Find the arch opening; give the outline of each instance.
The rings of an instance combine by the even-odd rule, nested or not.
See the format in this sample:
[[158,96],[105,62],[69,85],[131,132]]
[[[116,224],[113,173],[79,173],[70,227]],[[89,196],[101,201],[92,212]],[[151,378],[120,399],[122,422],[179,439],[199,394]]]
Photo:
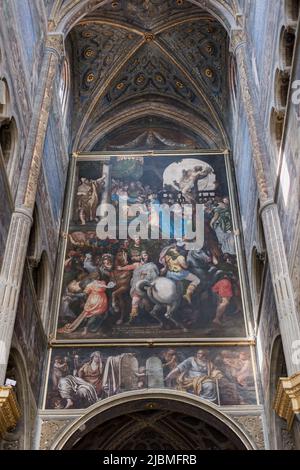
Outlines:
[[120,395],[116,398],[105,400],[100,403],[89,408],[85,414],[63,432],[54,444],[52,449],[72,450],[166,450],[246,450],[256,448],[246,435],[234,421],[219,410],[217,406],[212,405],[202,400],[184,396],[179,393],[165,392],[157,390],[141,392],[136,394],[128,393]]

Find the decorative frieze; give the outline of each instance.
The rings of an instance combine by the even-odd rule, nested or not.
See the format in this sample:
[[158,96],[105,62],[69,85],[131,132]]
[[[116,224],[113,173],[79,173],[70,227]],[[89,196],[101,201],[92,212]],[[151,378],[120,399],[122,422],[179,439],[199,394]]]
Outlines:
[[40,450],[45,450],[50,449],[56,438],[62,430],[66,428],[67,426],[71,421],[70,419],[67,419],[63,420],[47,420],[43,421],[41,431],[40,446]]
[[233,416],[233,418],[243,429],[246,433],[256,445],[257,449],[262,450],[265,448],[265,444],[263,431],[262,420],[260,416],[256,415],[242,415],[238,416]]

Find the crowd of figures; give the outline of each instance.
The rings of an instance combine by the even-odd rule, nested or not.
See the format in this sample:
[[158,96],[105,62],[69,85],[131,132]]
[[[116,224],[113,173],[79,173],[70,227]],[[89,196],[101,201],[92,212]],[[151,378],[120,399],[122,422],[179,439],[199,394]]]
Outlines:
[[241,347],[234,350],[213,348],[209,350],[204,348],[192,351],[187,348],[177,349],[162,349],[155,353],[147,353],[140,349],[133,352],[128,350],[116,352],[112,350],[104,351],[64,350],[58,355],[53,351],[46,406],[52,409],[85,408],[105,398],[127,391],[155,388],[168,388],[188,392],[219,405],[229,405],[256,404],[256,398],[250,349]]
[[[178,162],[173,170],[172,165],[167,168],[163,181],[158,185],[149,184],[133,178],[128,178],[123,179],[114,177],[108,180],[108,176],[104,175],[96,178],[92,178],[80,177],[75,194],[75,205],[73,217],[74,222],[84,225],[98,221],[97,208],[101,202],[109,202],[118,206],[119,202],[123,200],[129,205],[129,212],[128,216],[130,217],[130,205],[137,204],[144,204],[148,210],[151,204],[167,204],[171,206],[174,204],[193,204],[200,203],[199,197],[205,193],[208,197],[215,194],[214,190],[216,186],[215,177],[212,167],[204,163],[189,168],[188,162],[193,160],[186,160],[183,166],[187,165],[188,169],[181,168],[178,176]],[[103,201],[102,197],[105,187],[109,196]],[[161,180],[162,175],[159,172],[156,179]]]
[[[144,241],[140,239],[120,241],[114,240],[98,240],[95,232],[74,232],[69,235],[69,249],[65,260],[64,279],[58,334],[69,335],[75,332],[81,336],[105,334],[105,329],[109,330],[114,326],[123,324],[148,326],[153,325],[166,329],[176,328],[186,333],[189,328],[200,327],[226,328],[228,319],[242,319],[242,306],[235,255],[229,254],[214,253],[206,246],[198,250],[186,250],[184,242],[168,241]],[[234,331],[233,335],[238,334],[243,335],[243,331]]]

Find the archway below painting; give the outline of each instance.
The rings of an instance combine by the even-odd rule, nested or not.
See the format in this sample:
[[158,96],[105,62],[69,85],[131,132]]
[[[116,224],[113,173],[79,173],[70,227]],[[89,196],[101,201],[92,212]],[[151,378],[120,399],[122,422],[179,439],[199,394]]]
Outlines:
[[235,423],[214,406],[194,399],[161,392],[149,393],[125,396],[91,407],[84,416],[79,419],[66,430],[54,447],[55,449],[72,450],[158,450],[162,451],[179,450],[241,450],[254,449],[253,445],[248,438]]

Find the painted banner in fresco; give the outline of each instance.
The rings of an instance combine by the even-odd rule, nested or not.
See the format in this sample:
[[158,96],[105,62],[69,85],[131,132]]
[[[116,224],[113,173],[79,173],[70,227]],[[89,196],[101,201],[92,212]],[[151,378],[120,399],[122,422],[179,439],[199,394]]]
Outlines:
[[[79,161],[77,165],[64,268],[57,333],[57,339],[146,338],[165,338],[246,337],[236,250],[225,159],[223,155],[198,156],[111,157],[105,160]],[[163,207],[171,210],[169,221],[161,213],[153,211],[153,207]],[[193,231],[196,235],[194,244],[190,242]]]
[[46,400],[46,409],[62,409],[85,408],[94,404],[100,400],[128,391],[157,388],[178,390],[187,392],[219,405],[252,405],[257,403],[250,348],[246,346],[239,347],[191,347],[142,348],[61,348],[52,350],[49,379]]

